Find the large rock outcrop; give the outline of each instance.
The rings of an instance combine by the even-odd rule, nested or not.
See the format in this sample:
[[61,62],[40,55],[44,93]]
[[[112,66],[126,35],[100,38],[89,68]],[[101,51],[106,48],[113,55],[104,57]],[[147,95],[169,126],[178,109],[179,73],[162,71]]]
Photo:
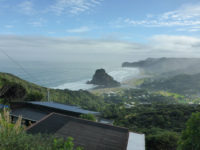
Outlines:
[[108,75],[104,69],[98,69],[93,76],[92,80],[87,82],[87,84],[94,84],[104,88],[109,87],[115,87],[120,86],[120,83],[116,81],[109,75]]

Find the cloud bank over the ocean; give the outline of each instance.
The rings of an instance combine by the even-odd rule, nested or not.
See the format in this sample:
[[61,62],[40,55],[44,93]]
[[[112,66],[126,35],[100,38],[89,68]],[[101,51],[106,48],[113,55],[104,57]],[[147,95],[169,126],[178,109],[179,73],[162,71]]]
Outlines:
[[[16,36],[0,35],[0,48],[16,59],[33,60],[69,61],[78,61],[76,62],[85,61],[100,61],[115,62],[130,61],[134,59],[143,59],[149,57],[200,57],[200,38],[198,38],[187,36],[178,36],[160,35],[156,35],[150,38],[146,44],[129,42],[117,40],[101,39],[91,39],[72,37],[55,38],[45,37],[23,36]],[[4,55],[0,52],[0,59],[6,59]]]

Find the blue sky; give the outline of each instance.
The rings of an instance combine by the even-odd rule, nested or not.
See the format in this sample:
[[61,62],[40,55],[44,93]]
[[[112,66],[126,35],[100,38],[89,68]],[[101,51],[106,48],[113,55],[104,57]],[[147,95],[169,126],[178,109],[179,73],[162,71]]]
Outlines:
[[148,38],[154,35],[160,34],[175,35],[185,35],[198,37],[200,29],[200,3],[196,0],[167,0],[165,1],[157,0],[85,0],[31,0],[0,0],[0,34],[27,35],[38,35],[56,37],[63,37],[70,36],[92,38],[113,38],[138,42],[144,42]]
[[[200,4],[199,0],[112,0],[0,0],[0,48],[4,49],[15,56],[27,53],[27,55],[36,51],[44,53],[50,53],[53,58],[57,53],[60,60],[61,54],[68,54],[75,55],[84,53],[86,55],[90,54],[92,58],[97,54],[116,54],[121,57],[122,55],[124,60],[131,60],[135,55],[137,58],[154,57],[178,57],[200,57],[200,9]],[[32,55],[34,58],[43,57],[39,55]]]

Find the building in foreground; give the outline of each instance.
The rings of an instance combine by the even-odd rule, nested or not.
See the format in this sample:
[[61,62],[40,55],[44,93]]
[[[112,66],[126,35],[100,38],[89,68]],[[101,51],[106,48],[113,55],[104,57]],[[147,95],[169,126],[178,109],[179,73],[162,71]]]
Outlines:
[[[23,122],[28,128],[26,132],[33,134],[41,133],[50,134],[63,138],[72,137],[74,138],[75,145],[78,146],[84,147],[84,150],[145,150],[145,138],[144,134],[139,134],[131,132],[130,133],[128,129],[109,125],[112,121],[105,119],[101,118],[99,112],[89,111],[76,106],[72,106],[53,102],[15,102],[10,104],[12,121],[14,121],[20,116],[22,116]],[[92,114],[99,118],[98,122],[94,122],[78,118],[82,114]]]
[[11,112],[10,114],[12,118],[13,122],[14,121],[20,116],[22,116],[23,121],[26,126],[28,126],[31,124],[35,123],[40,120],[47,115],[53,112],[71,116],[78,117],[82,114],[92,114],[97,117],[100,116],[100,113],[83,109],[77,106],[74,106],[62,104],[54,102],[45,102],[36,101],[32,102],[12,102],[10,108],[11,108]]
[[144,134],[138,134],[130,132],[129,131],[128,129],[114,126],[90,121],[61,114],[55,113],[51,113],[39,121],[28,128],[27,131],[28,133],[33,134],[41,133],[42,134],[52,134],[58,137],[65,138],[69,137],[73,137],[75,146],[80,146],[84,148],[86,150],[145,150],[145,138]]

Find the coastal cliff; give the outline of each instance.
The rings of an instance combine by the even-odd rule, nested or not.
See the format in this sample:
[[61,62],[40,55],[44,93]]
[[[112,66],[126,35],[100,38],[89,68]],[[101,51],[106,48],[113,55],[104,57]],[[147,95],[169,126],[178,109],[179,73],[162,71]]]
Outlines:
[[200,58],[168,58],[162,57],[164,58],[148,58],[145,60],[140,61],[136,62],[124,62],[122,65],[122,67],[134,67],[139,68],[143,70],[147,73],[160,74],[170,76],[172,76],[180,74],[193,74],[200,73]]

